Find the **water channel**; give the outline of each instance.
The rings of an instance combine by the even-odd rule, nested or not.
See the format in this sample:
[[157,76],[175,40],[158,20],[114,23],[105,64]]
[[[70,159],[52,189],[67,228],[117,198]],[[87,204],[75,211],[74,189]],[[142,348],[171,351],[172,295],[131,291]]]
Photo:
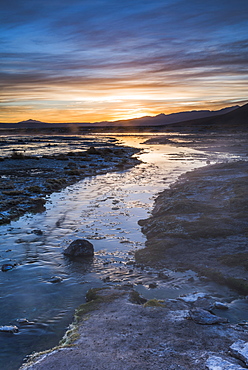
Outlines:
[[[20,330],[17,334],[0,334],[1,355],[0,362],[3,369],[8,370],[18,369],[24,357],[34,351],[40,351],[54,346],[58,343],[72,319],[75,308],[85,300],[85,295],[88,289],[105,285],[122,284],[133,284],[134,288],[149,298],[175,298],[183,294],[197,291],[220,295],[235,299],[228,290],[214,284],[194,286],[188,282],[193,272],[184,273],[168,271],[171,277],[169,282],[159,285],[157,289],[149,289],[149,282],[157,274],[153,270],[136,268],[132,265],[134,250],[144,247],[145,239],[140,230],[137,220],[147,218],[152,209],[154,199],[158,193],[175,182],[182,173],[204,165],[225,159],[226,154],[204,152],[184,146],[176,147],[169,144],[155,146],[142,143],[146,140],[146,135],[116,136],[119,144],[138,147],[143,151],[137,156],[142,162],[135,167],[125,171],[114,172],[87,178],[59,192],[53,194],[48,198],[45,212],[35,215],[27,214],[11,224],[0,226],[1,240],[1,262],[12,261],[17,262],[17,267],[6,273],[1,273],[0,282],[0,325],[18,325]],[[86,238],[94,244],[95,256],[91,264],[81,261],[71,261],[64,257],[63,250],[76,238]],[[54,275],[63,278],[61,282],[53,283],[51,279]],[[57,141],[56,152],[65,150]],[[83,142],[82,136],[79,141]]]

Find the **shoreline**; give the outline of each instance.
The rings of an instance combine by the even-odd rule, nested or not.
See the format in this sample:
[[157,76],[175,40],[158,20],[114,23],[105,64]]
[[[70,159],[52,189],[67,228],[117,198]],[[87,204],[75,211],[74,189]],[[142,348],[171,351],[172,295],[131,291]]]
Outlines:
[[247,206],[248,194],[247,190],[248,176],[248,161],[237,161],[228,163],[222,163],[208,166],[186,173],[172,186],[160,194],[156,200],[154,209],[150,218],[138,222],[147,238],[146,248],[137,251],[135,256],[137,262],[158,268],[163,267],[178,270],[192,270],[217,282],[228,286],[244,295],[248,294],[247,270],[248,242],[247,229],[248,225],[247,214]]
[[[241,353],[231,352],[231,347],[248,342],[247,327],[231,324],[219,316],[213,315],[208,311],[210,304],[214,304],[212,298],[199,298],[194,301],[188,301],[181,299],[149,300],[142,304],[137,293],[129,288],[121,287],[91,290],[87,303],[80,306],[76,312],[74,324],[69,329],[62,340],[60,346],[45,352],[31,356],[30,361],[22,366],[21,370],[51,370],[57,368],[61,370],[75,369],[124,370],[155,369],[207,370],[223,369],[229,369],[241,370],[245,368]],[[213,318],[215,322],[210,322]]]
[[1,158],[0,177],[0,224],[7,224],[17,219],[27,213],[37,213],[45,211],[45,205],[47,196],[79,181],[88,177],[115,171],[122,171],[132,167],[141,162],[132,156],[140,151],[132,147],[116,146],[113,144],[109,144],[108,148],[92,147],[84,151],[74,151],[60,154],[46,155],[39,157],[30,156],[14,151],[10,157]]

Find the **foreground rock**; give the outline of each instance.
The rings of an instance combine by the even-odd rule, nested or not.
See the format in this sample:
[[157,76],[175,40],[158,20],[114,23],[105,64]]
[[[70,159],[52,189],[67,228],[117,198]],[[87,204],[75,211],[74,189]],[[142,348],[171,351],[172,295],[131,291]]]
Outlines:
[[[26,370],[50,370],[55,369],[66,370],[70,369],[105,370],[138,370],[142,369],[165,370],[215,370],[241,370],[242,366],[238,360],[228,355],[228,350],[231,345],[239,340],[248,341],[248,332],[240,326],[226,323],[222,325],[200,325],[189,319],[189,313],[192,302],[188,303],[177,300],[165,300],[163,304],[151,307],[148,300],[145,305],[132,303],[129,298],[132,291],[123,288],[113,289],[92,290],[88,296],[88,302],[78,308],[75,316],[76,321],[64,338],[62,346],[40,357],[34,357],[29,364],[22,367]],[[219,362],[223,357],[222,364]]]
[[72,258],[81,257],[87,258],[95,256],[94,255],[94,251],[93,244],[88,241],[84,239],[76,239],[78,240],[74,240],[64,251],[63,254]]

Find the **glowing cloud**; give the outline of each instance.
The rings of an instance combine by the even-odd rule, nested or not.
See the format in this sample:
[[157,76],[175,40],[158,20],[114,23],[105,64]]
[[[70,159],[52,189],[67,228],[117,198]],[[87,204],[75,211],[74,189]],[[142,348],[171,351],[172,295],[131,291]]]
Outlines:
[[0,60],[1,122],[13,122],[29,118],[54,122],[62,122],[111,120],[130,118],[195,108],[220,108],[247,99],[248,25],[247,21],[248,5],[247,0],[210,0],[206,3],[195,0],[171,0],[137,1],[125,0],[121,2],[110,0],[81,1],[77,0],[32,1],[10,0],[2,5],[0,16],[1,47]]

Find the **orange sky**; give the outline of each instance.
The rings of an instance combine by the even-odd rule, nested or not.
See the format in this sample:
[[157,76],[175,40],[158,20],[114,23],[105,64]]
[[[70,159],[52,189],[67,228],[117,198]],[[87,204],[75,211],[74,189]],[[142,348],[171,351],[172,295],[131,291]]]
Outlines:
[[9,89],[9,98],[14,102],[9,106],[1,108],[0,118],[1,122],[16,122],[32,118],[33,119],[51,123],[60,122],[84,122],[109,121],[141,117],[148,115],[152,116],[158,114],[163,113],[167,114],[181,111],[206,109],[215,110],[229,106],[243,103],[242,99],[233,99],[233,92],[239,89],[239,96],[245,100],[245,91],[241,94],[242,90],[242,86],[234,85],[231,89],[228,83],[222,86],[223,90],[231,92],[224,94],[209,83],[209,87],[204,89],[200,95],[202,99],[196,98],[199,93],[199,87],[191,87],[175,86],[163,87],[150,84],[150,86],[137,86],[115,88],[111,86],[108,90],[101,89],[102,85],[100,81],[98,86],[93,84],[86,90],[67,84],[61,86],[38,87]]

